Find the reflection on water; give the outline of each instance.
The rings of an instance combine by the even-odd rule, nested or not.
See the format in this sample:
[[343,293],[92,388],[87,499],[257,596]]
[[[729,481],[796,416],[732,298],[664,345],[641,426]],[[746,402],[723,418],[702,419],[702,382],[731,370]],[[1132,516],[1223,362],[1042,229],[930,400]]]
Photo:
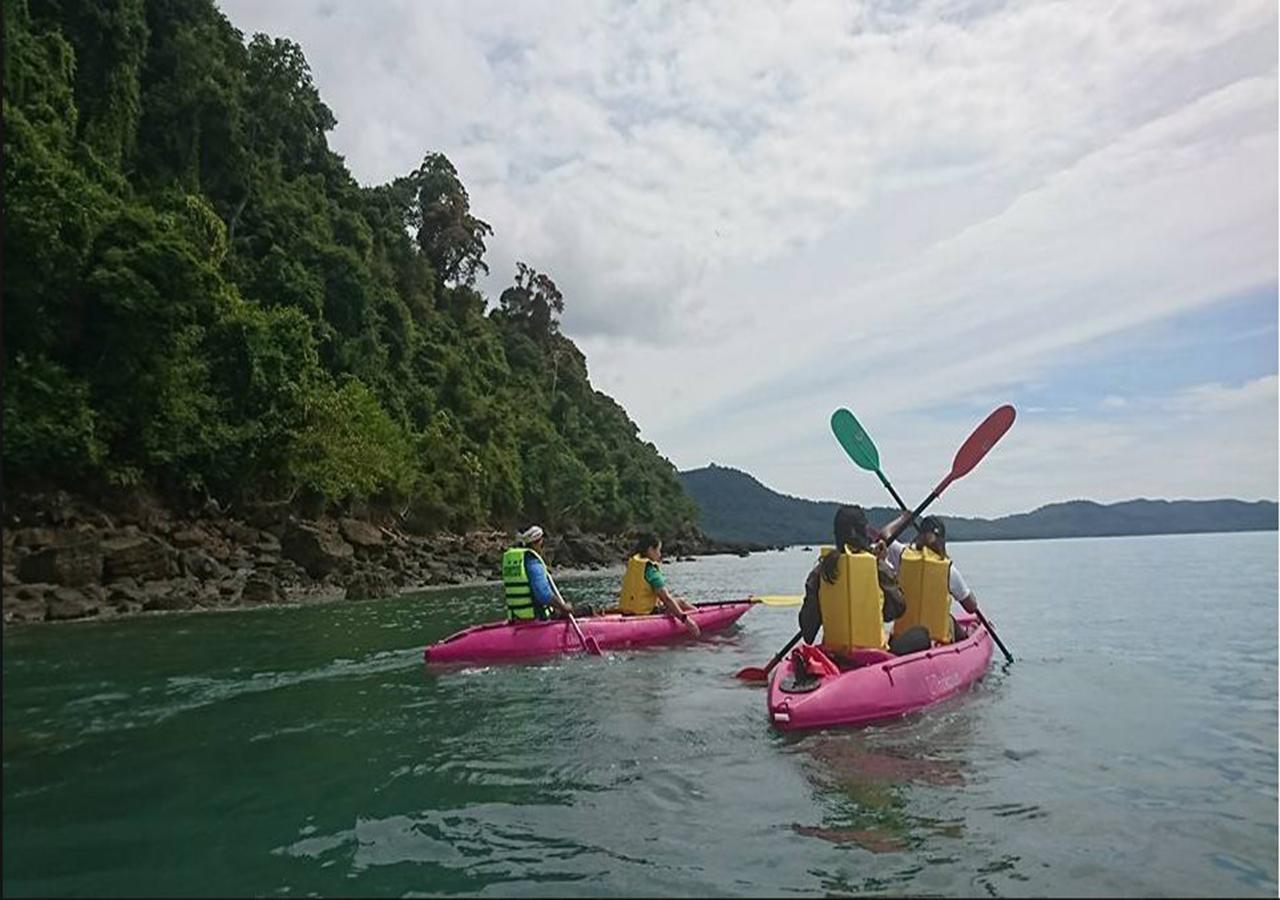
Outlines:
[[[972,873],[963,892],[999,896],[1029,881],[1017,853],[982,853],[975,859],[967,859],[986,843],[981,835],[968,835],[969,801],[978,775],[966,753],[965,733],[973,726],[971,717],[950,716],[930,741],[922,741],[897,727],[801,738],[791,750],[804,759],[804,771],[812,782],[821,807],[821,824],[793,824],[794,833],[840,846],[856,847],[886,861],[869,875],[856,866],[821,870],[825,890],[840,893],[888,892],[921,894],[920,884],[946,884],[957,867],[972,866]],[[1036,804],[1003,803],[982,807],[998,818],[1040,819],[1047,813]]]
[[963,819],[944,820],[914,813],[906,795],[912,785],[925,784],[940,787],[963,787],[966,777],[962,765],[953,759],[919,755],[921,748],[883,743],[866,731],[820,734],[801,738],[792,750],[805,758],[803,769],[824,801],[822,825],[794,824],[795,833],[839,844],[855,844],[874,853],[905,852],[919,847],[927,834],[958,838],[963,834]]

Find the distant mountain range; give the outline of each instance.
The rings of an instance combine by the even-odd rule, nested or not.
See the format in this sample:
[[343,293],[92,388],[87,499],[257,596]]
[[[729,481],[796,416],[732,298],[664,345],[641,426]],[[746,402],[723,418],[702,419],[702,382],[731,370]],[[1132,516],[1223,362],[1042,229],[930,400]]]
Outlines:
[[[990,519],[945,516],[949,541],[1038,539],[1047,538],[1277,530],[1277,503],[1269,501],[1247,502],[1229,499],[1204,501],[1139,499],[1109,504],[1078,500],[1045,505],[1031,512]],[[699,506],[701,528],[716,540],[776,545],[830,542],[837,501],[815,501],[777,493],[743,471],[713,464],[706,467],[678,473],[685,489]],[[875,525],[884,525],[898,514],[896,508],[867,507],[869,519]]]

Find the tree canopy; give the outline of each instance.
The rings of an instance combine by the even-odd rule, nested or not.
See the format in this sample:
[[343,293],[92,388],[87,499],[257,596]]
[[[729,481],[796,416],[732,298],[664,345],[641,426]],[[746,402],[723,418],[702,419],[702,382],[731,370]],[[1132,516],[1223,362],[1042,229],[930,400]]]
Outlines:
[[522,264],[492,311],[475,288],[491,226],[474,215],[457,171],[442,153],[426,152],[419,168],[382,186],[359,186],[326,141],[336,119],[320,98],[301,47],[286,39],[243,35],[207,0],[7,0],[4,97],[4,468],[10,487],[55,483],[147,485],[176,498],[214,497],[226,503],[305,496],[336,509],[355,501],[385,504],[422,529],[538,521],[612,531],[643,525],[675,531],[697,520],[672,465],[645,441],[620,405],[591,387],[584,356],[557,326],[565,301],[549,276]]

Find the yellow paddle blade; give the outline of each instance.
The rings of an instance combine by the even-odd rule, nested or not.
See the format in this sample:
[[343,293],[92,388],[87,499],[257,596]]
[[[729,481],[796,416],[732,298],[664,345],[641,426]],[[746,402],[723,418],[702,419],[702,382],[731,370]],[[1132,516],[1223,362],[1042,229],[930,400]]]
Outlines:
[[793,606],[800,606],[803,602],[803,596],[799,595],[752,595],[750,599],[767,605],[784,607]]

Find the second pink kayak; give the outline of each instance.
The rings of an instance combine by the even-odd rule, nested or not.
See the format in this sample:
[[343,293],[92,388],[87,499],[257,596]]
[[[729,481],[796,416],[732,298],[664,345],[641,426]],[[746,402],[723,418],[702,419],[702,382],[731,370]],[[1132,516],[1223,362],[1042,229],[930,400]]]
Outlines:
[[[585,652],[581,642],[569,621],[556,619],[547,621],[496,622],[474,626],[447,637],[423,650],[426,663],[489,663]],[[585,637],[593,637],[603,651],[691,639],[684,626],[667,614],[637,616],[607,615],[576,618]],[[703,604],[690,614],[704,635],[729,627],[758,601],[743,600]]]

